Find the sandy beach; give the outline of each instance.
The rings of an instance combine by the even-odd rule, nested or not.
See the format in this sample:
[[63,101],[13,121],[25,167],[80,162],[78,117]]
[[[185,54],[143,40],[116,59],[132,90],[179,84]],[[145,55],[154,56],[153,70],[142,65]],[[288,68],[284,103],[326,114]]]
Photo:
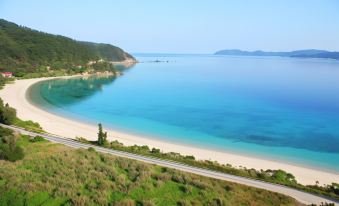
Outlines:
[[[160,148],[164,152],[176,152],[187,155],[193,155],[198,159],[203,159],[214,160],[223,163],[227,163],[236,166],[241,166],[249,168],[262,169],[282,169],[293,174],[300,183],[305,184],[314,184],[318,181],[322,184],[329,184],[333,182],[339,182],[339,174],[307,168],[295,165],[239,155],[237,154],[216,151],[171,143],[140,136],[109,130],[108,131],[108,140],[117,140],[127,145],[147,145],[150,147]],[[49,79],[51,78],[35,78],[37,79],[17,80],[13,83],[6,85],[4,89],[0,90],[0,97],[12,107],[16,108],[18,117],[24,120],[32,120],[39,123],[45,131],[68,138],[74,138],[77,136],[83,137],[90,140],[95,140],[97,136],[97,125],[92,125],[55,115],[37,107],[29,102],[26,96],[26,92],[31,85],[40,81]]]

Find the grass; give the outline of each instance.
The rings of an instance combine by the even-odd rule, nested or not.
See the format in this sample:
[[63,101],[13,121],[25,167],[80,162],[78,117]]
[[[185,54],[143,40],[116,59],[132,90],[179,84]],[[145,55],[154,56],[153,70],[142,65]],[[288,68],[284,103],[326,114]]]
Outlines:
[[29,131],[40,133],[40,132],[44,132],[44,131],[39,124],[39,123],[34,122],[30,120],[25,121],[18,118],[15,118],[13,124],[14,125],[25,129]]
[[17,142],[23,148],[26,154],[25,159],[14,162],[0,160],[0,205],[110,205],[184,205],[256,205],[260,206],[271,205],[301,205],[290,197],[260,189],[245,186],[233,183],[213,179],[179,171],[110,155],[98,153],[94,150],[75,149],[45,141],[30,141],[29,137],[23,135]]
[[[197,160],[192,156],[187,156],[172,152],[164,153],[159,150],[161,149],[152,148],[151,150],[147,145],[141,146],[136,145],[130,146],[126,146],[116,140],[111,142],[107,142],[102,146],[104,147],[136,154],[170,160],[178,162],[197,167],[209,169],[229,174],[250,178],[283,185],[319,195],[327,196],[333,199],[339,200],[339,183],[333,183],[330,185],[325,185],[323,186],[315,184],[316,185],[303,185],[297,182],[297,181],[293,175],[282,170],[257,170],[249,168],[241,167],[243,168],[236,168],[231,165],[227,164],[221,164],[215,161],[203,160]],[[90,144],[97,145],[97,141],[89,141],[83,138],[79,137],[77,139],[78,141]]]

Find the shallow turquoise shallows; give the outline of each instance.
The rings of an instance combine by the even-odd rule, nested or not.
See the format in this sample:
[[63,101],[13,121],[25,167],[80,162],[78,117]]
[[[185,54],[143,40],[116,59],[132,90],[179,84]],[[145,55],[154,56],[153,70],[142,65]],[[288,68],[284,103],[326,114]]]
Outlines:
[[[124,71],[124,75],[118,78],[96,77],[46,81],[33,86],[31,93],[32,101],[55,113],[93,123],[103,122],[104,127],[144,135],[176,143],[188,144],[200,147],[245,154],[328,170],[339,172],[339,61],[332,60],[270,57],[244,57],[201,55],[140,55],[135,55],[141,63]],[[158,59],[162,62],[153,62]]]

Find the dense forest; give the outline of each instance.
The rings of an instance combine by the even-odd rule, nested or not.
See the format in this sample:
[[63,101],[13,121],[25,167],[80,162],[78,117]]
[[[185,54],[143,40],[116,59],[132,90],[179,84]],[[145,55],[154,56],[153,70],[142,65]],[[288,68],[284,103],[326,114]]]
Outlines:
[[1,71],[13,71],[15,76],[20,76],[24,73],[31,73],[48,70],[72,69],[77,68],[86,67],[87,63],[91,61],[95,61],[101,59],[107,61],[122,61],[128,59],[135,59],[130,55],[119,48],[108,44],[101,44],[77,41],[63,36],[50,34],[38,31],[12,23],[2,19],[0,19],[0,67]]

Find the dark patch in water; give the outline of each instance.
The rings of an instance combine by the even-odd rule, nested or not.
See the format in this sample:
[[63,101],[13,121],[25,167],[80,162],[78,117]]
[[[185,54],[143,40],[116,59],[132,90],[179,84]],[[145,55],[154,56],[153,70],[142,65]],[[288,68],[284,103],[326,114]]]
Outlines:
[[298,147],[316,151],[320,151],[332,153],[339,153],[339,137],[337,137],[331,134],[327,133],[312,132],[312,133],[306,132],[303,136],[305,137],[295,140],[294,139],[294,144]]
[[[297,136],[289,138],[277,138],[269,136],[261,135],[248,135],[237,139],[237,140],[248,143],[252,143],[260,145],[268,146],[273,147],[271,146],[280,147],[290,147],[300,149],[304,149],[319,152],[335,153],[339,153],[339,138],[333,135],[326,133],[318,133],[315,132],[311,133],[307,133],[302,136]],[[329,141],[332,144],[328,144]]]
[[274,141],[274,138],[268,136],[258,135],[249,135],[245,138],[248,140],[252,142],[261,142],[259,143],[265,142],[269,142]]
[[40,93],[44,99],[63,99],[63,101],[59,101],[59,105],[70,105],[86,99],[96,93],[100,91],[103,85],[111,84],[115,80],[115,76],[89,76],[91,77],[82,78],[60,79],[43,82]]

